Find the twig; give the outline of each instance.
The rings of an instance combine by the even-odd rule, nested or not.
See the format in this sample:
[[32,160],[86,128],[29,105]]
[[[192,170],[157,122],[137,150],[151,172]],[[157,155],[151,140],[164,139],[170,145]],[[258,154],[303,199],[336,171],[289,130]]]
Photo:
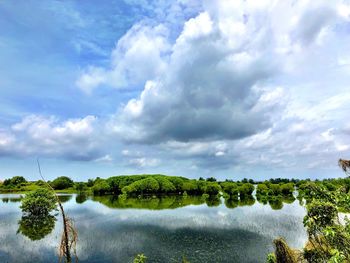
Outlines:
[[[71,263],[71,258],[70,249],[73,247],[76,260],[77,263],[78,259],[78,258],[76,254],[76,249],[75,247],[77,239],[77,234],[76,230],[75,230],[72,222],[66,215],[62,204],[59,198],[54,189],[45,179],[42,174],[40,163],[38,157],[37,159],[37,163],[40,176],[45,183],[53,192],[56,198],[62,215],[63,223],[63,227],[64,231],[62,236],[61,243],[59,251],[60,253],[59,261],[60,263],[62,258],[62,254],[64,255],[67,263]],[[72,239],[70,242],[69,237],[69,233],[73,234],[72,235]]]

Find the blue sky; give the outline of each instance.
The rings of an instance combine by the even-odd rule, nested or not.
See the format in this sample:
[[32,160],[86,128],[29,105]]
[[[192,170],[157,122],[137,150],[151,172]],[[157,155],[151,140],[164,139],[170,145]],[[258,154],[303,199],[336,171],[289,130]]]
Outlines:
[[47,179],[64,175],[80,180],[98,176],[105,177],[121,174],[158,173],[196,177],[214,176],[220,178],[240,179],[244,177],[261,179],[273,177],[320,178],[343,176],[336,164],[339,158],[349,158],[350,150],[350,85],[350,1],[185,1],[137,1],[133,0],[103,1],[0,1],[0,180],[15,175],[22,175],[29,179],[37,179],[36,158],[40,158]]

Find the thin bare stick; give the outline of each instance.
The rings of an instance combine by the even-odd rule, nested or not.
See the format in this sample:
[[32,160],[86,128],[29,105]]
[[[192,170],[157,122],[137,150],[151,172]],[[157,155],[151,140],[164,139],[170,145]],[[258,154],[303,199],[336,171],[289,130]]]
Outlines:
[[[45,183],[53,192],[55,196],[61,212],[63,221],[63,229],[64,229],[59,250],[59,261],[60,263],[62,258],[63,254],[65,259],[67,263],[71,263],[71,256],[70,251],[73,246],[73,248],[75,256],[77,263],[78,259],[76,253],[77,232],[74,227],[72,220],[66,216],[63,206],[60,200],[53,187],[48,183],[47,182],[42,174],[40,163],[38,157],[37,159],[37,163],[40,176]],[[70,240],[69,235],[70,233],[72,237]]]

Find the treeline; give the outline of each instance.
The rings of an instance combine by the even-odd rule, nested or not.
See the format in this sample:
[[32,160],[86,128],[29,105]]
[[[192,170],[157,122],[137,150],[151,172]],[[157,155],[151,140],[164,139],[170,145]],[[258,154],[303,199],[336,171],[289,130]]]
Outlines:
[[[48,182],[56,191],[79,192],[89,192],[98,195],[104,195],[109,194],[114,195],[118,195],[122,194],[132,196],[144,195],[173,194],[203,195],[204,194],[211,196],[217,195],[221,192],[225,198],[229,198],[233,199],[250,197],[256,188],[256,195],[258,200],[270,200],[275,197],[285,197],[292,196],[294,191],[298,190],[299,196],[307,200],[313,185],[325,187],[329,191],[336,191],[340,189],[347,193],[350,191],[350,179],[346,178],[317,180],[313,181],[309,179],[304,180],[279,178],[262,181],[255,181],[251,179],[244,179],[240,181],[227,180],[223,181],[217,181],[214,177],[206,178],[192,179],[176,176],[169,176],[158,174],[146,175],[135,175],[115,176],[105,179],[100,178],[90,179],[86,182],[75,182],[68,177],[62,176]],[[31,191],[45,186],[45,183],[41,180],[33,182],[27,181],[23,176],[16,176],[0,182],[0,191],[6,192],[17,191]]]

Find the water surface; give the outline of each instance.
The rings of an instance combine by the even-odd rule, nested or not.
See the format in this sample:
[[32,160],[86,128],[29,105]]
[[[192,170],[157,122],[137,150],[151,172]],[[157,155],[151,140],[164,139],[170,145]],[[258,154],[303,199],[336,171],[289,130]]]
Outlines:
[[[251,199],[237,201],[218,199],[211,199],[206,202],[200,197],[190,197],[185,198],[174,196],[169,197],[140,199],[136,198],[128,199],[120,199],[109,196],[97,197],[88,197],[80,195],[66,195],[61,197],[67,214],[74,220],[79,236],[77,247],[79,262],[117,262],[126,263],[131,262],[136,254],[143,253],[148,257],[148,262],[180,262],[184,255],[191,263],[216,262],[264,262],[267,254],[273,250],[272,242],[274,238],[282,235],[293,248],[302,248],[307,238],[302,222],[305,211],[304,207],[300,205],[298,200],[278,200],[269,204],[263,204]],[[20,208],[20,196],[13,194],[0,194],[0,262],[58,262],[58,247],[62,230],[62,226],[59,216],[56,221],[49,218],[41,225],[36,223],[32,224],[29,218],[23,218]]]

